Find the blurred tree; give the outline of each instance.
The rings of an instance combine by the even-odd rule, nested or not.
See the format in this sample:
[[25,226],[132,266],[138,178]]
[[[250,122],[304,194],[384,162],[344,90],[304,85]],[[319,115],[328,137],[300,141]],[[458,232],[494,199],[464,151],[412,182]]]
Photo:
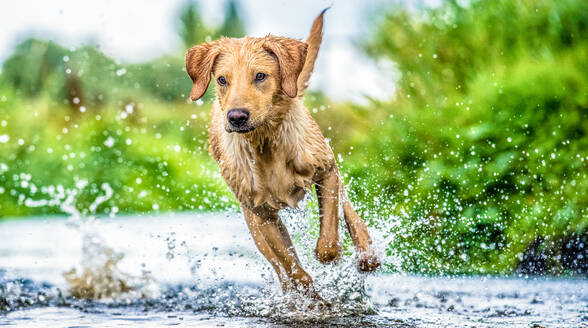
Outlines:
[[84,105],[84,110],[99,107],[110,101],[117,101],[131,97],[136,99],[148,97],[168,101],[176,101],[184,99],[183,95],[189,87],[189,79],[183,70],[184,62],[180,56],[167,56],[148,62],[137,64],[119,64],[102,52],[95,45],[87,45],[74,50],[65,49],[54,42],[35,39],[28,39],[17,45],[15,52],[3,63],[3,78],[23,97],[35,97],[44,94],[59,104],[66,104],[76,111]]
[[123,87],[126,82],[118,78],[117,71],[121,68],[110,58],[105,55],[94,46],[85,46],[75,50],[68,50],[52,41],[47,41],[30,38],[17,45],[15,52],[3,63],[4,79],[15,88],[16,92],[26,97],[35,97],[45,93],[58,103],[64,102],[77,109],[85,102],[89,105],[96,106],[102,104],[106,98],[117,93],[117,87]]
[[[189,78],[183,69],[184,65],[183,53],[163,57],[147,62],[136,64],[120,64],[100,51],[95,45],[89,45],[73,50],[69,50],[52,41],[47,41],[30,38],[18,44],[14,52],[3,64],[3,79],[21,95],[27,97],[35,97],[45,93],[58,103],[68,104],[72,109],[77,110],[84,106],[83,110],[101,106],[107,102],[149,97],[166,101],[184,100],[190,85]],[[202,21],[198,5],[194,1],[187,2],[180,12],[179,19],[180,23],[178,31],[186,47],[190,47],[194,45],[219,36],[239,37],[244,35],[243,23],[238,13],[238,6],[235,0],[227,2],[224,22],[218,30],[207,28]],[[209,88],[205,100],[210,98],[214,88]]]
[[133,83],[137,91],[154,98],[166,101],[176,101],[184,99],[191,85],[190,79],[184,70],[185,63],[183,57],[171,56],[165,56],[148,62],[126,65],[127,72],[126,78]]
[[55,85],[48,85],[48,89],[52,92],[54,99],[66,99],[70,106],[77,109],[83,104],[84,106],[99,107],[112,97],[116,97],[119,89],[123,87],[124,81],[120,79],[121,65],[117,65],[115,61],[100,51],[96,45],[87,45],[68,52],[67,57],[64,57],[63,62],[64,69],[56,74],[54,81]]
[[424,9],[415,13],[401,9],[389,10],[373,35],[366,48],[369,54],[377,58],[387,58],[393,60],[404,75],[400,82],[401,92],[406,95],[410,94],[413,100],[428,101],[442,98],[437,95],[455,91],[460,94],[468,94],[468,81],[472,80],[480,69],[487,67],[505,68],[522,58],[547,59],[560,52],[586,43],[586,37],[588,30],[588,2],[577,0],[564,0],[560,1],[542,0],[492,1],[474,0],[463,6],[462,1],[446,0],[441,7],[434,9]]
[[204,42],[212,37],[212,33],[204,24],[201,17],[199,7],[195,1],[188,1],[180,11],[180,23],[178,28],[178,32],[186,48],[189,48],[197,44]]
[[25,40],[17,45],[13,54],[4,61],[3,66],[3,73],[5,80],[12,84],[16,91],[26,97],[31,97],[39,95],[44,89],[51,74],[63,68],[63,58],[68,51],[64,48],[52,41],[45,41],[32,38]]
[[223,23],[216,34],[219,36],[232,37],[239,38],[245,36],[245,29],[244,24],[239,14],[239,8],[238,4],[236,0],[229,0],[225,6],[225,10],[224,19]]
[[206,27],[200,14],[200,10],[196,2],[192,1],[187,2],[180,12],[180,23],[178,32],[186,48],[192,47],[197,44],[215,39],[221,36],[230,37],[243,37],[245,34],[245,27],[239,12],[238,0],[230,0],[225,4],[224,21],[218,29]]

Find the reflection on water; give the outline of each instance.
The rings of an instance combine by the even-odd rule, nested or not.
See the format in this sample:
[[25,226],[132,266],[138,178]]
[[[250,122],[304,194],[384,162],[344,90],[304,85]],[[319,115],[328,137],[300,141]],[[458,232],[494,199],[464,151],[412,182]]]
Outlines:
[[[0,324],[35,327],[60,326],[90,326],[94,327],[172,325],[201,326],[303,326],[310,323],[321,326],[458,327],[529,327],[535,324],[547,327],[577,327],[588,322],[588,282],[581,279],[566,280],[486,278],[431,278],[380,274],[366,277],[357,273],[350,258],[336,266],[324,266],[313,263],[312,257],[302,256],[324,296],[335,303],[333,309],[320,312],[303,311],[303,301],[282,295],[270,269],[255,249],[242,219],[236,214],[228,215],[212,214],[169,215],[150,218],[126,217],[96,220],[86,230],[95,232],[93,242],[83,241],[89,234],[81,234],[64,219],[7,221],[0,223],[0,266],[4,269],[0,274]],[[69,286],[61,274],[74,266],[78,276],[91,261],[95,265],[106,263],[112,274],[108,281],[124,282],[134,287],[127,292],[120,286],[118,297],[104,293],[97,302],[73,297]],[[120,260],[117,264],[109,263],[112,259]],[[90,254],[93,259],[82,259]]]

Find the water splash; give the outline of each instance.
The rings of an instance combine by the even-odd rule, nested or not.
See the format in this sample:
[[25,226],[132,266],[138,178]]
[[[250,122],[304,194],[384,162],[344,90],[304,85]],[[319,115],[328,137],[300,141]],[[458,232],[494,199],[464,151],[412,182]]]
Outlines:
[[140,276],[131,275],[120,270],[118,265],[125,255],[109,247],[101,236],[97,233],[96,226],[96,211],[99,206],[109,200],[114,192],[108,183],[102,183],[101,188],[104,193],[97,196],[93,202],[87,207],[90,212],[89,216],[84,216],[76,206],[77,198],[88,185],[88,180],[77,180],[73,189],[65,189],[62,185],[45,187],[41,188],[41,194],[47,198],[41,199],[26,198],[23,203],[29,207],[57,207],[64,213],[69,215],[67,225],[82,235],[82,258],[79,268],[73,268],[62,274],[69,285],[69,291],[73,297],[84,299],[112,299],[122,297],[130,298],[145,297],[157,297],[159,293],[158,286],[151,277],[149,270],[143,270]]
[[[280,216],[292,236],[294,245],[304,268],[313,278],[315,286],[320,295],[332,305],[326,308],[316,306],[316,301],[306,298],[297,293],[287,293],[282,295],[278,293],[271,299],[273,303],[275,316],[299,320],[320,319],[343,316],[351,316],[375,314],[376,311],[366,292],[366,275],[358,272],[355,257],[345,256],[336,263],[325,265],[316,260],[313,252],[318,236],[318,212],[316,195],[308,193],[300,203],[298,208],[282,210]],[[342,208],[339,212],[340,219],[339,238],[343,242],[346,238],[346,230],[342,218]]]
[[[7,263],[16,264],[5,276],[0,269],[0,323],[18,326],[43,322],[44,326],[70,325],[98,325],[109,326],[129,324],[130,320],[140,320],[142,325],[249,326],[325,326],[370,327],[381,326],[398,327],[481,326],[531,327],[536,322],[545,326],[578,327],[586,320],[584,311],[588,301],[585,280],[569,280],[473,277],[434,277],[391,275],[361,275],[356,271],[353,257],[347,256],[335,266],[316,265],[334,278],[323,278],[322,271],[306,266],[324,297],[334,301],[334,310],[306,311],[302,308],[303,300],[287,300],[291,295],[282,295],[271,271],[263,271],[267,278],[261,279],[258,266],[265,265],[265,260],[257,253],[252,241],[247,239],[247,228],[240,215],[225,216],[211,214],[125,218],[121,220],[97,220],[95,228],[115,250],[124,250],[126,264],[150,256],[148,264],[154,271],[161,293],[158,297],[124,296],[98,300],[79,299],[60,289],[63,285],[54,273],[53,283],[43,283],[43,274],[32,274],[33,280],[24,278],[41,267],[47,273],[69,267],[60,260],[69,249],[80,249],[77,243],[49,244],[54,236],[62,236],[70,231],[61,220],[51,220],[42,224],[37,220],[22,220],[2,223],[0,236],[10,257]],[[367,311],[353,307],[363,302],[361,292],[366,290],[377,311],[378,315],[366,315]],[[179,263],[189,258],[203,259],[202,268],[195,272],[200,281],[195,283],[190,277],[188,263]],[[166,260],[165,239],[173,230],[178,243],[172,260]],[[201,275],[210,262],[217,262],[218,281]],[[126,249],[114,233],[139,232],[127,235],[132,246]],[[169,271],[185,271],[186,275],[163,282]],[[36,256],[17,266],[17,260],[24,252]],[[31,263],[45,260],[53,263],[49,268]],[[28,235],[26,250],[17,242]],[[182,254],[184,239],[192,254]],[[222,240],[227,231],[233,231],[232,237]],[[209,252],[211,244],[219,249],[215,252]],[[233,265],[243,260],[248,266]],[[349,281],[366,285],[354,287]],[[168,267],[164,272],[158,271],[161,267]],[[36,254],[30,251],[44,249]],[[153,238],[161,239],[158,244]]]
[[[208,265],[206,269],[212,272],[213,280],[203,281],[200,275],[202,261],[215,262],[219,249],[212,246],[212,251],[203,255],[186,250],[184,255],[191,266],[194,281],[193,288],[184,288],[173,297],[178,306],[199,306],[221,314],[240,316],[270,317],[297,320],[321,320],[327,318],[376,314],[376,310],[366,291],[366,275],[357,271],[355,258],[351,256],[350,242],[343,220],[340,220],[340,240],[347,244],[346,256],[335,264],[324,265],[315,260],[313,251],[318,235],[318,213],[316,196],[310,193],[301,203],[299,208],[281,211],[280,215],[291,234],[303,266],[314,278],[316,290],[332,305],[328,307],[317,306],[315,301],[297,293],[282,293],[273,271],[258,253],[266,283],[256,287],[260,290],[253,293],[253,287],[240,290],[229,290],[219,293],[210,292],[211,284],[224,284],[223,267]],[[154,281],[149,271],[145,270],[139,275],[132,275],[120,270],[119,265],[125,255],[108,246],[97,230],[100,220],[96,219],[96,211],[113,196],[112,188],[104,182],[101,187],[101,192],[87,208],[89,214],[84,214],[76,205],[78,197],[88,186],[87,180],[78,180],[73,189],[67,189],[62,186],[41,187],[41,199],[22,199],[25,204],[32,207],[51,206],[58,208],[70,216],[67,225],[82,236],[82,258],[79,266],[64,273],[64,277],[69,285],[69,294],[75,298],[106,301],[112,304],[151,300],[158,305],[170,290]],[[170,261],[178,258],[179,249],[187,248],[186,243],[172,232],[162,237],[167,247],[165,258]],[[380,228],[371,230],[377,245],[386,245],[389,230],[386,226],[383,233]],[[381,256],[385,255],[384,247],[379,247]],[[183,294],[192,296],[181,302]],[[113,207],[110,212],[112,218],[116,212]],[[204,296],[204,301],[194,301]]]
[[144,270],[140,276],[136,276],[126,273],[119,269],[118,264],[123,258],[124,254],[115,251],[106,245],[105,241],[95,232],[86,232],[83,237],[83,241],[81,270],[74,268],[63,274],[69,285],[69,290],[72,296],[83,299],[102,299],[127,298],[134,299],[140,297],[146,297],[153,298],[159,296],[159,289],[157,285],[151,277],[149,271]]

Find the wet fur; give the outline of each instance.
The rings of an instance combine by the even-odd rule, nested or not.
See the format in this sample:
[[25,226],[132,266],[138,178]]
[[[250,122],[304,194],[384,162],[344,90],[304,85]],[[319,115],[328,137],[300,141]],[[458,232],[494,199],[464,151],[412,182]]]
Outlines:
[[[318,126],[303,104],[302,97],[313,69],[322,38],[323,12],[314,22],[310,36],[306,42],[289,38],[270,36],[262,38],[221,39],[190,48],[186,57],[187,71],[194,83],[191,95],[192,100],[200,98],[207,89],[212,73],[215,77],[224,76],[228,82],[226,86],[216,85],[216,100],[213,105],[209,131],[210,152],[219,165],[222,175],[242,206],[245,217],[257,246],[275,268],[285,289],[302,286],[311,291],[312,280],[300,266],[289,236],[277,215],[278,210],[287,207],[295,207],[312,186],[316,186],[320,209],[321,229],[315,253],[320,262],[326,263],[336,260],[341,254],[338,239],[339,202],[343,203],[344,216],[359,257],[359,269],[363,271],[373,271],[380,265],[371,247],[371,242],[364,222],[355,212],[345,195],[332,150],[326,142]],[[246,108],[251,113],[247,125],[251,132],[239,133],[232,131],[227,119],[227,112],[234,108]],[[268,76],[263,82],[253,81],[256,72],[263,72]]]

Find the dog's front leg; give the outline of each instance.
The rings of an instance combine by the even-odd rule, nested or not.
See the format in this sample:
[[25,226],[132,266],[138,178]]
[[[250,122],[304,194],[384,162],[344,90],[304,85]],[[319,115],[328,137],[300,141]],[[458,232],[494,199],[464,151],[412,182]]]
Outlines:
[[328,263],[336,260],[340,257],[341,251],[338,241],[339,237],[338,226],[339,228],[339,214],[338,210],[339,198],[339,181],[337,168],[333,167],[323,178],[315,183],[316,190],[319,206],[320,228],[320,233],[315,252],[317,259],[322,263]]
[[280,280],[284,290],[293,289],[299,289],[313,296],[319,298],[312,286],[312,278],[305,272],[300,263],[289,235],[286,228],[278,217],[277,212],[265,213],[263,217],[254,213],[250,209],[243,208],[244,216],[256,245],[260,251],[272,265],[276,271]]

